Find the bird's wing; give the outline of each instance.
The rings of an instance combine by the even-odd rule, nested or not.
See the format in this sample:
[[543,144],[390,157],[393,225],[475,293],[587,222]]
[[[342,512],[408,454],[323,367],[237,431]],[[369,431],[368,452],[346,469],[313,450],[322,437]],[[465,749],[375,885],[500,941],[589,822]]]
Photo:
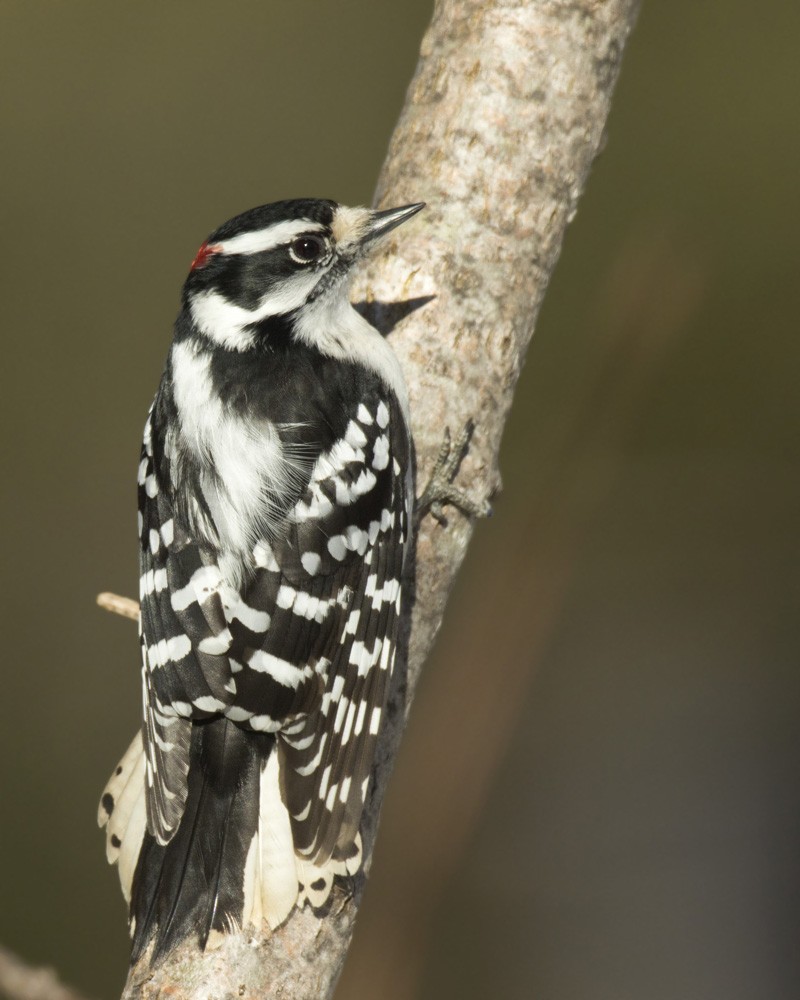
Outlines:
[[230,702],[230,665],[226,654],[231,637],[220,595],[220,571],[200,546],[193,541],[175,511],[168,490],[162,485],[169,481],[168,459],[153,426],[153,410],[146,423],[139,473],[141,646],[144,713],[143,732],[146,760],[148,828],[161,844],[169,842],[179,823],[186,800],[191,720],[216,714]]
[[[406,472],[410,467],[409,442],[401,414],[380,401],[369,409],[361,404],[342,441],[317,463],[306,498],[294,510],[294,529],[275,553],[285,581],[283,598],[278,604],[287,606],[285,629],[296,629],[310,619],[323,621],[318,646],[306,663],[315,672],[305,686],[302,701],[280,731],[282,793],[291,818],[296,851],[307,860],[322,865],[330,858],[346,859],[355,845],[396,652],[404,560],[409,538],[412,489]],[[269,635],[265,649],[282,647],[279,631]]]
[[376,399],[370,407],[359,405],[343,438],[318,457],[303,496],[288,514],[278,537],[259,541],[253,549],[253,565],[237,591],[226,582],[214,558],[189,538],[160,483],[165,481],[163,448],[148,427],[140,470],[142,522],[142,619],[149,826],[161,843],[170,840],[184,808],[191,719],[220,713],[248,729],[279,732],[282,793],[291,817],[296,850],[318,864],[353,850],[395,656],[403,563],[409,535],[409,442],[400,410]]

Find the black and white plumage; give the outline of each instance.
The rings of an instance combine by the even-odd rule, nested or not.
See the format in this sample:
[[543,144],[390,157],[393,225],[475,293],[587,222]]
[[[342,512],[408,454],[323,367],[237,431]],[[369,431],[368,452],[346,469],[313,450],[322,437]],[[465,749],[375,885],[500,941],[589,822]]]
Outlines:
[[354,874],[360,866],[360,821],[395,655],[404,563],[410,542],[413,488],[406,390],[397,359],[383,338],[349,304],[350,271],[377,239],[421,209],[421,204],[378,213],[320,200],[297,200],[259,207],[222,225],[199,250],[186,284],[166,369],[146,423],[139,475],[141,634],[144,724],[101,797],[99,820],[106,825],[108,859],[117,863],[130,914],[135,958],[153,941],[155,956],[192,933],[204,948],[211,933],[249,925],[278,927],[296,904],[324,905],[336,875]]

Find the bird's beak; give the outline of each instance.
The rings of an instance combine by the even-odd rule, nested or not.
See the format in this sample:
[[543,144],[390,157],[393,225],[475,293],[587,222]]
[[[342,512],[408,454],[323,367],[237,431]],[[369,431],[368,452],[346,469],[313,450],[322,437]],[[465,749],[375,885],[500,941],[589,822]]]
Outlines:
[[371,213],[371,217],[361,241],[363,246],[385,235],[425,208],[425,202],[413,204]]

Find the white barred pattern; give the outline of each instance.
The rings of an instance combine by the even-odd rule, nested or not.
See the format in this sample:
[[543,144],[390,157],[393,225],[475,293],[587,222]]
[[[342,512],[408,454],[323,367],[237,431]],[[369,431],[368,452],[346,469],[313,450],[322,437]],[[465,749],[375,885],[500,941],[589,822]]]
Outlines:
[[[397,475],[389,408],[383,401],[370,408],[360,402],[340,439],[314,462],[306,490],[286,517],[296,528],[296,541],[275,537],[256,539],[250,547],[251,569],[230,576],[227,562],[192,556],[172,578],[168,569],[174,553],[186,553],[186,530],[172,513],[155,522],[145,506],[140,528],[145,558],[140,584],[145,635],[151,635],[150,607],[175,618],[176,633],[143,643],[146,712],[144,770],[149,812],[157,840],[166,844],[178,822],[185,798],[185,763],[192,720],[222,715],[248,731],[278,734],[289,828],[296,858],[299,898],[323,902],[336,872],[358,870],[358,828],[395,651],[396,620],[400,609],[403,554],[407,534],[405,481]],[[139,476],[146,505],[163,503],[153,465],[153,436],[149,421]],[[294,898],[288,883],[271,920]],[[283,652],[280,636],[294,636],[298,650]],[[185,694],[175,698],[172,677],[180,677]],[[195,501],[193,518],[208,518]],[[324,651],[311,640],[326,635]],[[318,876],[303,884],[308,871]]]
[[[104,794],[101,819],[107,826],[109,860],[117,860],[134,932],[134,961],[149,951],[154,962],[187,935],[196,934],[201,948],[220,931],[279,926],[295,905],[323,906],[337,876],[353,875],[361,866],[360,822],[394,663],[413,482],[406,387],[392,346],[348,303],[347,269],[364,251],[367,237],[379,235],[420,209],[416,205],[380,213],[305,200],[262,207],[227,222],[203,244],[192,266],[165,375],[147,420],[139,469],[140,607],[144,727]],[[312,265],[297,237],[318,250]]]

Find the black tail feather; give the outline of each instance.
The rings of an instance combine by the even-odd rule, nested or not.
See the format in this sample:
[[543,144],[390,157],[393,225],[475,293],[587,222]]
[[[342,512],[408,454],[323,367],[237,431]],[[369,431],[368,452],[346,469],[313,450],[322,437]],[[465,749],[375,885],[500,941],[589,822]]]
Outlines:
[[262,766],[276,745],[272,734],[246,732],[228,720],[219,718],[193,725],[187,799],[182,819],[171,842],[162,847],[146,832],[133,881],[130,918],[134,921],[132,963],[154,942],[153,961],[161,957],[187,936],[194,935],[203,949],[212,930],[226,931],[241,921],[243,906],[243,878],[247,854],[259,824],[259,783]]

